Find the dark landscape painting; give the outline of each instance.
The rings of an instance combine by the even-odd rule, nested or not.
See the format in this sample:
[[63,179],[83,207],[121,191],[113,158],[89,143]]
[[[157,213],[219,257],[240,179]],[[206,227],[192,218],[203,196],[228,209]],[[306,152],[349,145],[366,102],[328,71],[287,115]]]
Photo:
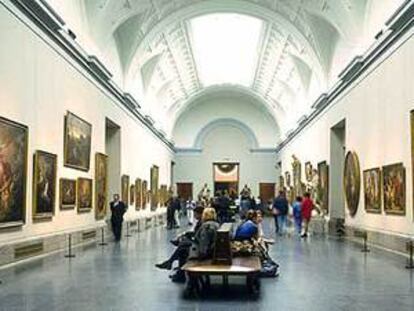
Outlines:
[[90,166],[91,139],[92,131],[92,125],[72,113],[68,112],[65,118],[64,152],[64,164],[65,166],[85,171],[88,171]]
[[74,209],[76,205],[76,180],[71,179],[61,178],[60,181],[60,209],[64,210],[67,209]]
[[53,216],[55,208],[56,196],[57,160],[57,155],[41,151],[36,151],[34,158],[33,199],[33,219],[37,220],[44,219],[49,219]]
[[7,119],[0,117],[0,228],[22,225],[25,221],[26,201],[27,156],[28,128],[25,126]]
[[96,153],[95,158],[95,215],[96,219],[102,219],[106,216],[107,200],[107,194],[108,190],[107,179],[108,170],[107,157],[105,154],[100,153]]
[[405,169],[402,163],[390,165],[383,167],[383,180],[384,202],[384,210],[386,214],[405,215],[406,211],[406,190]]
[[77,204],[78,212],[87,212],[91,211],[92,207],[92,179],[84,178],[78,178],[77,183]]

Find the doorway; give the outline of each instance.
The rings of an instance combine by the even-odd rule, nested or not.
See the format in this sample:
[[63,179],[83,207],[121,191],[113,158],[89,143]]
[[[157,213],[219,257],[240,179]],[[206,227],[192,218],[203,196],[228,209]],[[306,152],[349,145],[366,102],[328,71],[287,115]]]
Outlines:
[[182,200],[186,201],[192,199],[193,199],[193,183],[177,183],[177,194],[179,199]]
[[109,198],[106,198],[110,201],[113,194],[120,193],[120,187],[121,165],[121,128],[107,117],[105,127],[105,152],[108,157],[108,194]]
[[275,196],[275,183],[259,183],[259,190],[260,198],[262,203],[267,205],[272,202]]
[[222,193],[226,192],[233,198],[237,197],[238,193],[239,185],[239,171],[240,163],[219,162],[221,163],[213,163],[213,169],[214,191],[214,196],[218,192],[222,192]]
[[330,218],[335,221],[340,219],[342,221],[345,217],[345,203],[343,191],[343,169],[345,160],[346,142],[346,121],[344,119],[331,128],[330,137],[330,171],[329,182],[330,186],[329,201]]

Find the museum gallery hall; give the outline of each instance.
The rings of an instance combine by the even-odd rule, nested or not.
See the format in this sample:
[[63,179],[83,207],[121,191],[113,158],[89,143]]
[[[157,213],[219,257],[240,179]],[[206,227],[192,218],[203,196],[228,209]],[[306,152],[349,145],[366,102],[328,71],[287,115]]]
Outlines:
[[353,310],[414,311],[414,0],[0,0],[0,311],[53,310],[226,310]]

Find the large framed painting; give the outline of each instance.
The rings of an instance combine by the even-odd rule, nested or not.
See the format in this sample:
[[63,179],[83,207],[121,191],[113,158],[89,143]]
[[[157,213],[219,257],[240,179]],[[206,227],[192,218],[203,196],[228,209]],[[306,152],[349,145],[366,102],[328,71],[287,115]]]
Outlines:
[[92,132],[92,125],[74,114],[68,111],[65,120],[64,143],[64,164],[65,166],[85,171],[89,171],[90,165],[91,142]]
[[279,177],[278,186],[279,191],[285,190],[284,189],[285,187],[285,183],[284,176],[280,175]]
[[61,210],[74,209],[76,205],[76,180],[71,179],[61,178],[60,181],[60,208]]
[[343,178],[345,198],[350,215],[354,217],[357,212],[360,198],[361,182],[360,169],[359,158],[355,152],[349,151],[346,155],[345,160]]
[[125,203],[124,204],[128,205],[129,199],[129,187],[130,179],[128,175],[122,175],[121,180],[121,201]]
[[131,183],[129,192],[130,198],[129,203],[130,205],[134,205],[135,203],[135,186],[136,185],[132,184]]
[[142,186],[142,180],[139,178],[138,177],[135,181],[135,206],[136,210],[140,210],[142,207],[143,203]]
[[381,175],[381,168],[374,168],[363,171],[363,175],[364,197],[365,211],[371,213],[381,213],[382,190]]
[[142,183],[142,208],[145,209],[150,200],[149,195],[148,187],[148,183],[145,179]]
[[32,216],[34,220],[42,220],[51,219],[55,211],[57,170],[57,155],[42,151],[36,151],[34,155],[33,169],[33,212]]
[[101,219],[105,218],[107,212],[108,178],[108,159],[107,155],[100,153],[96,153],[95,156],[95,219]]
[[307,182],[311,182],[313,177],[313,167],[311,162],[306,162],[305,165],[305,177]]
[[384,210],[386,214],[401,215],[405,215],[406,211],[406,187],[405,172],[405,168],[401,162],[397,164],[389,165],[383,167],[383,180],[384,202]]
[[158,202],[159,174],[159,170],[158,166],[154,165],[153,165],[151,169],[151,175],[150,173],[151,178],[150,181],[151,201],[151,209],[154,210],[158,207]]
[[84,178],[78,178],[77,181],[77,205],[78,211],[79,213],[91,211],[92,207],[92,179]]
[[326,161],[325,161],[318,163],[317,176],[318,176],[317,181],[317,199],[320,206],[321,210],[323,210],[325,214],[329,214],[329,166]]
[[28,128],[24,125],[12,121],[4,118],[0,117],[0,228],[19,226],[23,225],[25,221],[26,203],[26,184],[27,172]]

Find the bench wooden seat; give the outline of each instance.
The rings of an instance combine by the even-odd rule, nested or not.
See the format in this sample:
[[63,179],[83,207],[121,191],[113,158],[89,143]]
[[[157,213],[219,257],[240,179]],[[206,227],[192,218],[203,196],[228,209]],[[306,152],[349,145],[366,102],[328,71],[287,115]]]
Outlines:
[[250,274],[259,273],[261,269],[261,262],[259,257],[255,256],[249,257],[237,257],[233,258],[231,265],[219,264],[213,264],[213,260],[205,260],[203,261],[191,260],[184,265],[182,269],[187,272],[191,273],[206,274],[212,275],[216,274],[220,275],[224,274],[231,275],[243,275]]

